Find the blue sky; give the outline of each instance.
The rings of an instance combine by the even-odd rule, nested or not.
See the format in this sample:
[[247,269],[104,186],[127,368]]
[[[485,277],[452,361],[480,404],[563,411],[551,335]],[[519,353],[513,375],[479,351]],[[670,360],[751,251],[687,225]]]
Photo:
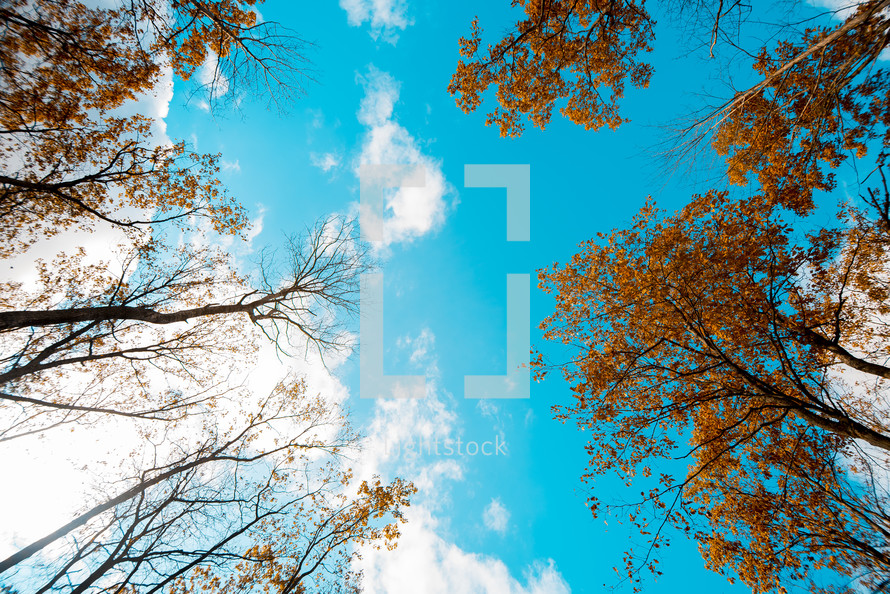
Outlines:
[[[530,399],[471,400],[463,397],[464,375],[505,374],[506,274],[532,274],[531,344],[560,355],[542,342],[536,324],[550,312],[550,300],[536,289],[535,270],[570,258],[579,243],[612,228],[626,226],[650,193],[668,211],[679,207],[695,188],[686,175],[670,175],[651,153],[663,138],[661,128],[701,104],[695,93],[722,91],[701,51],[686,54],[670,25],[657,28],[654,77],[648,90],[628,89],[624,112],[632,121],[617,131],[588,132],[556,116],[546,131],[530,128],[521,139],[505,139],[484,124],[484,113],[462,114],[445,90],[457,60],[457,41],[476,14],[490,38],[511,24],[508,1],[429,3],[371,0],[307,3],[268,2],[260,7],[263,17],[287,25],[312,44],[307,50],[313,71],[304,96],[283,115],[245,96],[239,112],[209,113],[177,83],[166,120],[168,136],[190,140],[200,152],[222,152],[224,182],[253,213],[259,245],[273,245],[330,213],[355,214],[359,199],[358,166],[365,163],[405,163],[425,167],[427,187],[388,196],[400,205],[386,212],[386,243],[376,248],[384,278],[384,366],[387,374],[426,374],[427,396],[415,401],[360,399],[358,355],[337,363],[333,371],[348,394],[354,422],[367,435],[367,456],[356,462],[360,472],[381,472],[413,479],[420,488],[399,548],[393,553],[368,552],[362,564],[369,592],[595,593],[620,582],[614,570],[635,534],[613,517],[594,519],[584,505],[589,489],[578,480],[585,467],[584,434],[553,420],[550,407],[569,400],[567,387],[557,377],[531,387]],[[528,164],[531,178],[531,240],[523,243],[506,243],[506,201],[502,190],[464,188],[465,164]],[[679,536],[661,560],[662,577],[644,582],[645,592],[741,592],[746,590],[705,569],[695,545]],[[403,451],[408,439],[456,439],[506,442],[507,455],[485,456],[412,455]],[[630,500],[634,493],[608,477],[592,487],[603,501]]]

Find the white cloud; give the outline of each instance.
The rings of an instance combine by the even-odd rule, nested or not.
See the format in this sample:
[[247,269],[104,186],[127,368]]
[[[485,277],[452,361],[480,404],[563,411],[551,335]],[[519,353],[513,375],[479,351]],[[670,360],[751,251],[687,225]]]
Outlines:
[[236,172],[240,173],[241,171],[240,163],[237,159],[233,162],[227,161],[223,158],[220,163],[221,167],[224,172]]
[[100,221],[92,231],[68,229],[48,238],[42,239],[27,249],[16,253],[10,257],[2,260],[3,270],[1,277],[3,282],[11,282],[22,283],[21,291],[33,291],[38,289],[38,275],[37,260],[48,262],[62,254],[74,254],[78,248],[83,248],[85,255],[83,264],[88,266],[101,265],[115,275],[121,274],[120,260],[109,256],[120,246],[129,245],[130,241],[123,230]]
[[[399,83],[389,75],[371,66],[367,74],[357,78],[366,91],[357,114],[358,119],[367,129],[360,156],[355,168],[357,174],[361,165],[378,164],[414,165],[422,167],[425,173],[425,185],[421,187],[405,187],[389,193],[385,199],[383,218],[383,234],[382,249],[396,242],[411,241],[440,227],[445,220],[446,206],[445,196],[453,191],[444,176],[441,162],[422,153],[414,137],[394,119],[394,109],[399,97]],[[374,213],[362,213],[366,218]]]
[[326,173],[341,165],[341,157],[335,153],[324,153],[320,155],[314,152],[310,154],[311,164]]
[[251,225],[246,237],[248,245],[248,249],[252,251],[252,245],[255,238],[262,232],[266,210],[264,206],[260,205],[258,215],[251,221]]
[[502,535],[506,534],[510,518],[510,514],[506,507],[501,502],[499,498],[493,498],[483,512],[483,522],[486,528]]
[[381,126],[385,125],[392,119],[395,104],[398,100],[400,92],[400,84],[389,74],[382,71],[371,65],[367,75],[358,77],[358,81],[362,84],[365,90],[365,96],[361,101],[358,118],[361,123],[369,127]]
[[506,411],[501,410],[494,400],[484,398],[477,401],[476,407],[482,416],[492,421],[492,429],[495,431],[502,441],[506,441],[506,426],[513,423],[512,414]]
[[452,398],[441,391],[438,385],[436,362],[434,358],[426,366],[427,384],[427,396],[419,399],[379,399],[375,402],[374,417],[366,432],[368,436],[364,445],[361,464],[357,465],[356,476],[361,479],[377,474],[409,477],[421,491],[420,495],[433,498],[428,504],[434,506],[442,502],[443,491],[438,487],[443,479],[457,480],[463,476],[463,469],[458,458],[446,458],[429,463],[416,449],[408,450],[405,445],[411,443],[428,443],[436,440],[443,441],[456,435],[458,428]]
[[167,145],[172,142],[167,135],[167,129],[165,120],[169,111],[169,105],[173,97],[173,78],[172,69],[168,66],[164,66],[157,82],[153,89],[136,96],[135,101],[128,102],[120,108],[114,111],[115,115],[125,115],[138,114],[152,119],[152,132],[154,136],[154,143],[158,145]]
[[[380,399],[376,401],[374,418],[368,429],[368,438],[356,475],[360,478],[376,474],[402,477],[412,481],[419,490],[406,512],[407,523],[401,526],[398,547],[393,551],[363,548],[355,569],[362,571],[364,591],[370,594],[480,594],[567,594],[571,591],[552,560],[531,563],[524,571],[521,580],[513,576],[507,566],[497,557],[462,550],[448,538],[448,522],[438,516],[441,511],[447,509],[452,485],[465,476],[465,458],[424,456],[416,451],[395,450],[388,446],[413,440],[428,441],[460,435],[455,399],[441,388],[435,350],[435,335],[426,328],[415,337],[402,337],[396,345],[418,355],[416,360],[426,362],[427,394],[425,398],[408,400]],[[494,530],[506,530],[510,515],[499,500],[493,500],[487,511]]]
[[[204,62],[199,70],[198,77],[200,83],[211,99],[216,99],[227,94],[230,86],[229,80],[220,70],[221,63],[217,55],[213,52],[208,52]],[[198,106],[204,109],[201,103],[207,103],[202,101]]]
[[367,21],[370,26],[370,34],[375,40],[380,38],[394,45],[398,38],[397,30],[404,30],[414,22],[407,15],[407,4],[405,0],[340,0],[340,7],[346,11],[348,23],[352,26],[360,26]]
[[307,112],[311,119],[310,123],[311,127],[315,129],[319,129],[323,128],[325,124],[325,120],[323,111],[319,109],[308,109]]
[[477,408],[483,416],[496,420],[498,419],[499,408],[492,400],[484,398],[477,401]]
[[835,12],[836,17],[843,20],[850,16],[861,2],[850,0],[808,0],[808,3],[816,7],[825,8]]
[[535,416],[533,412],[533,409],[529,408],[526,413],[524,419],[524,425],[525,427],[529,427],[533,422],[535,418]]
[[412,365],[419,365],[425,362],[430,351],[434,345],[435,341],[435,336],[429,328],[425,328],[415,337],[411,337],[410,335],[406,335],[397,339],[397,346],[406,349],[410,349],[409,360]]
[[552,561],[534,563],[524,571],[523,583],[516,579],[501,560],[491,556],[466,552],[436,534],[440,527],[433,517],[412,506],[408,522],[401,530],[400,542],[395,551],[370,551],[364,554],[364,589],[370,594],[481,594],[569,594],[571,590]]

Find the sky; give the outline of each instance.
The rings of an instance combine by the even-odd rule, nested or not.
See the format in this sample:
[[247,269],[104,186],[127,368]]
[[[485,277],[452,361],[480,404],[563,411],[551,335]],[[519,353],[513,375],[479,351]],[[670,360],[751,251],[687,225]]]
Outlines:
[[[340,3],[264,3],[261,15],[290,27],[312,44],[307,52],[314,80],[285,117],[246,97],[240,114],[210,114],[196,101],[185,103],[177,88],[166,121],[170,137],[191,139],[200,151],[223,153],[223,180],[263,224],[256,242],[269,245],[330,213],[354,214],[361,199],[357,170],[364,164],[406,164],[423,166],[426,186],[388,192],[382,242],[375,245],[383,278],[383,365],[386,375],[426,375],[425,397],[415,400],[361,398],[358,357],[352,356],[334,371],[347,388],[354,421],[367,437],[363,468],[413,480],[419,488],[398,547],[393,553],[366,553],[362,564],[368,593],[586,593],[622,585],[614,570],[635,534],[612,517],[594,519],[585,505],[589,488],[578,479],[585,469],[584,436],[575,427],[553,421],[550,407],[568,400],[567,386],[557,380],[531,385],[529,399],[466,399],[463,376],[506,374],[506,275],[531,275],[531,343],[541,345],[537,322],[549,313],[550,300],[536,289],[535,270],[569,258],[580,242],[610,228],[626,225],[651,192],[666,209],[680,205],[689,194],[666,190],[662,170],[647,156],[658,137],[658,126],[682,113],[684,98],[673,91],[689,84],[684,63],[668,60],[657,72],[648,91],[628,93],[627,110],[632,122],[618,131],[587,132],[557,117],[545,132],[530,128],[521,139],[502,139],[496,129],[484,127],[484,113],[463,114],[445,90],[457,60],[457,38],[467,33],[474,14],[490,32],[504,30],[512,16],[506,2],[433,3],[345,0]],[[507,242],[506,189],[466,188],[463,171],[468,164],[527,164],[530,177],[530,240]],[[678,538],[663,560],[661,578],[646,583],[646,592],[739,592],[725,578],[705,570],[694,544]],[[494,455],[446,455],[444,439],[458,440],[501,445]],[[618,481],[605,479],[592,488],[604,499],[631,498]],[[405,451],[413,439],[427,445],[438,439],[440,455]]]
[[[632,500],[635,494],[615,478],[605,477],[592,486],[579,481],[586,468],[585,437],[576,427],[553,420],[552,406],[571,402],[568,386],[557,377],[529,385],[527,398],[465,398],[465,376],[508,375],[507,278],[528,278],[530,344],[559,359],[567,354],[543,341],[537,324],[550,313],[552,301],[537,288],[536,270],[570,259],[579,243],[617,227],[626,227],[649,195],[670,212],[683,204],[698,187],[691,176],[671,171],[656,157],[665,127],[703,104],[703,95],[727,92],[702,51],[693,51],[665,16],[656,30],[655,74],[647,90],[628,89],[624,110],[631,121],[618,130],[586,131],[556,115],[545,131],[529,127],[521,138],[508,139],[484,124],[485,111],[463,114],[445,90],[458,59],[457,42],[477,15],[490,41],[517,17],[506,1],[345,0],[299,3],[269,0],[259,8],[264,20],[281,22],[305,40],[309,69],[304,94],[282,113],[237,88],[227,89],[237,106],[212,112],[178,80],[140,104],[157,119],[166,137],[186,140],[199,152],[222,153],[221,179],[248,209],[254,224],[251,246],[273,246],[332,214],[356,216],[361,210],[360,167],[368,165],[409,165],[423,169],[423,186],[385,191],[381,240],[372,244],[382,284],[382,302],[364,303],[364,322],[383,309],[382,372],[389,376],[424,376],[422,398],[373,398],[363,393],[360,347],[320,371],[315,361],[305,364],[312,390],[337,392],[352,410],[352,422],[365,436],[363,456],[355,461],[357,474],[407,477],[419,487],[396,551],[366,551],[360,564],[368,593],[547,594],[632,590],[612,568],[621,566],[624,551],[642,538],[618,516],[593,517],[585,504],[591,492],[608,503]],[[695,544],[677,534],[669,550],[661,554],[661,576],[644,581],[644,592],[743,592],[747,589],[705,569]],[[507,190],[467,184],[465,166],[488,164],[527,166],[529,178],[528,241],[508,241]],[[455,450],[459,438],[464,451],[446,453],[446,439]],[[466,449],[471,441],[480,448],[473,456]]]
[[[656,156],[667,126],[702,105],[703,95],[727,93],[713,66],[664,15],[658,15],[655,73],[648,90],[628,89],[624,110],[631,121],[615,131],[588,132],[555,115],[545,132],[529,126],[522,138],[508,139],[484,124],[485,108],[467,116],[445,90],[458,58],[457,41],[477,14],[489,41],[517,17],[506,2],[418,2],[410,0],[344,0],[312,3],[266,2],[260,9],[264,19],[279,21],[306,40],[311,72],[303,95],[284,115],[245,95],[239,112],[211,113],[176,88],[165,120],[170,137],[190,139],[200,151],[223,153],[223,179],[261,225],[257,245],[271,245],[331,212],[353,216],[361,209],[360,166],[401,163],[423,168],[425,186],[386,191],[381,241],[373,244],[382,275],[383,373],[425,376],[425,396],[411,400],[363,397],[358,352],[332,370],[367,441],[359,472],[408,477],[419,488],[395,552],[366,552],[361,564],[368,593],[582,593],[632,589],[612,568],[621,566],[624,551],[642,538],[616,516],[594,518],[584,504],[592,491],[603,501],[629,501],[635,495],[617,479],[606,477],[591,486],[579,481],[586,465],[585,438],[573,425],[555,422],[550,408],[571,399],[566,385],[557,377],[530,386],[529,398],[465,399],[465,376],[507,374],[507,275],[530,275],[530,343],[558,359],[566,354],[542,341],[537,325],[549,313],[553,302],[536,288],[535,270],[569,259],[581,242],[613,228],[626,226],[649,195],[670,212],[703,187],[689,176],[670,171]],[[661,558],[661,576],[644,581],[645,592],[741,592],[747,589],[705,569],[696,545],[678,534]],[[464,167],[480,163],[528,166],[530,204],[528,241],[507,241],[506,189],[467,187]],[[444,442],[457,440],[502,446],[492,455],[446,454]],[[408,451],[411,443],[421,443],[423,452]],[[380,311],[365,303],[365,317]]]

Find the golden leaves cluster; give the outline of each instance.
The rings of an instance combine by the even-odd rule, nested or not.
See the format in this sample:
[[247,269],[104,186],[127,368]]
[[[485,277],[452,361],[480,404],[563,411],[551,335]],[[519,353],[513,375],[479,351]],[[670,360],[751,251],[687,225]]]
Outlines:
[[859,24],[842,35],[831,29],[810,29],[797,42],[781,42],[772,50],[762,48],[753,67],[762,78],[762,82],[736,95],[719,114],[712,145],[717,153],[726,157],[727,175],[731,183],[743,185],[754,179],[765,205],[779,205],[803,215],[813,212],[815,192],[833,190],[836,185],[834,170],[846,161],[864,158],[869,145],[890,146],[888,131],[890,124],[890,82],[886,69],[873,67],[873,61],[884,46],[889,25],[881,15],[874,14],[877,2],[864,3],[848,21],[862,20]]
[[[675,457],[688,463],[686,472],[664,473],[631,509],[630,518],[656,549],[668,539],[647,527],[653,516],[697,539],[708,567],[737,576],[756,592],[781,591],[791,581],[806,581],[812,569],[827,568],[850,576],[870,567],[866,581],[877,583],[890,569],[882,551],[888,499],[881,487],[864,487],[848,474],[849,460],[861,460],[854,437],[886,449],[890,426],[879,410],[885,375],[858,387],[853,397],[831,374],[847,361],[817,340],[821,335],[869,360],[886,359],[886,325],[872,323],[886,303],[868,300],[886,285],[886,231],[861,213],[849,210],[845,228],[817,232],[801,244],[791,244],[792,228],[756,200],[732,201],[724,191],[698,196],[674,216],[666,217],[650,204],[637,216],[633,228],[588,241],[569,263],[541,272],[541,287],[556,299],[556,310],[542,325],[547,339],[566,343],[578,351],[572,363],[550,366],[540,352],[533,363],[540,377],[558,368],[574,392],[575,403],[555,408],[558,418],[576,421],[589,437],[587,482],[615,471],[631,485]],[[627,576],[638,580],[638,556],[627,556]],[[589,503],[595,514],[602,511],[596,496]]]
[[559,111],[572,121],[594,131],[605,126],[615,128],[626,120],[620,114],[620,101],[624,94],[626,81],[637,87],[646,88],[652,75],[652,67],[640,59],[639,55],[649,51],[654,36],[652,20],[641,2],[623,0],[612,2],[573,2],[565,0],[518,0],[512,3],[521,7],[526,14],[505,37],[484,50],[480,50],[482,30],[477,19],[471,25],[470,36],[459,40],[461,58],[447,88],[464,112],[470,113],[480,106],[487,88],[494,87],[498,106],[488,114],[486,124],[498,126],[502,136],[519,136],[524,129],[524,117],[542,129],[549,123],[554,106],[564,102]]
[[144,229],[152,223],[175,221],[186,226],[204,218],[217,233],[238,234],[248,225],[243,209],[224,192],[218,179],[219,155],[193,154],[182,142],[170,145],[152,139],[152,121],[142,115],[120,116],[115,112],[141,94],[155,91],[167,67],[186,79],[211,56],[228,56],[233,45],[244,44],[245,31],[255,24],[254,1],[176,2],[170,9],[150,0],[128,3],[119,8],[91,8],[75,0],[12,1],[0,9],[7,30],[0,41],[0,129],[4,134],[0,147],[0,212],[3,216],[2,255],[7,256],[24,249],[40,239],[72,227],[91,231],[101,221],[126,230]]
[[[636,578],[640,566],[655,570],[651,552],[667,540],[663,530],[650,527],[651,515],[697,538],[709,567],[739,577],[757,592],[783,589],[787,581],[806,581],[810,570],[826,568],[877,584],[890,573],[890,562],[884,552],[890,498],[873,480],[866,488],[856,482],[874,470],[860,446],[890,451],[890,428],[880,407],[890,370],[886,365],[890,284],[887,274],[890,196],[884,173],[890,142],[890,79],[877,60],[890,39],[886,0],[859,3],[840,25],[813,28],[750,53],[757,82],[740,91],[686,132],[679,154],[704,141],[725,160],[728,183],[754,186],[742,201],[717,188],[695,198],[670,218],[647,203],[631,227],[587,242],[569,263],[541,271],[541,287],[555,296],[555,312],[542,324],[546,338],[564,343],[577,352],[568,364],[553,364],[539,351],[531,361],[538,380],[558,368],[572,388],[574,403],[554,409],[559,419],[575,421],[590,436],[587,481],[615,471],[629,482],[651,480],[655,484],[628,507],[630,519],[650,541],[649,554],[626,556],[628,577]],[[498,105],[487,117],[506,136],[521,135],[525,121],[544,128],[561,101],[563,115],[589,130],[623,123],[618,105],[627,84],[645,88],[653,69],[639,57],[651,49],[653,23],[641,2],[516,1],[525,15],[494,45],[485,46],[478,20],[459,42],[461,57],[448,89],[464,112],[476,111],[492,87]],[[864,207],[840,206],[837,225],[809,224],[809,234],[795,229],[802,219],[816,210],[818,194],[836,189],[836,169],[847,162],[859,168]],[[675,456],[688,464],[688,471],[651,476],[654,468]],[[728,15],[721,2],[712,25],[712,52]],[[598,514],[602,506],[594,496],[588,504]]]

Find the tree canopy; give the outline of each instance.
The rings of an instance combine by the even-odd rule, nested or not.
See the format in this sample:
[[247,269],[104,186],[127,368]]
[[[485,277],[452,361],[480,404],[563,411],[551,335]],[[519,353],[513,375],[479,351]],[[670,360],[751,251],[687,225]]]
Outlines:
[[[746,49],[755,82],[701,113],[677,135],[670,153],[683,158],[710,151],[724,159],[725,184],[710,187],[673,215],[648,202],[630,228],[596,236],[568,262],[540,271],[540,286],[555,298],[555,311],[543,322],[544,338],[566,344],[572,354],[567,362],[546,358],[543,344],[532,363],[540,379],[557,370],[568,382],[574,399],[553,409],[557,419],[575,422],[589,437],[587,483],[607,473],[619,473],[631,487],[648,485],[635,502],[618,505],[591,497],[593,514],[622,510],[645,537],[647,545],[627,552],[624,575],[637,582],[644,567],[657,573],[657,549],[669,543],[670,526],[697,540],[707,567],[743,581],[755,592],[784,591],[794,583],[819,590],[819,568],[850,576],[866,587],[883,588],[890,575],[887,555],[890,430],[886,400],[888,369],[887,299],[888,193],[884,168],[890,144],[890,85],[879,57],[888,45],[887,1],[859,2],[840,23],[797,30],[788,22],[778,42]],[[498,105],[487,117],[505,135],[520,135],[525,118],[543,129],[558,105],[563,116],[590,130],[621,125],[620,102],[626,84],[645,88],[653,72],[644,55],[657,46],[646,3],[553,1],[515,2],[526,14],[503,38],[482,49],[482,29],[476,20],[460,45],[461,58],[448,89],[465,113],[478,109],[489,86]],[[659,3],[707,24],[710,56],[727,38],[722,32],[731,13],[741,20],[739,3]],[[845,162],[860,171],[858,198],[836,206],[834,226],[806,217],[827,208],[823,196],[837,187],[836,169]]]
[[121,108],[141,94],[157,92],[171,72],[190,81],[198,68],[211,69],[195,88],[213,105],[225,100],[231,85],[268,92],[269,99],[284,105],[302,90],[301,81],[307,76],[302,40],[273,21],[258,23],[254,1],[188,1],[171,3],[133,0],[115,8],[92,8],[80,2],[64,0],[15,1],[0,8],[7,31],[0,40],[3,84],[0,94],[0,150],[5,168],[0,177],[0,208],[4,218],[2,254],[8,256],[42,238],[72,227],[92,230],[99,221],[121,228],[140,229],[162,222],[204,219],[219,233],[238,234],[247,224],[242,207],[226,194],[217,177],[220,156],[195,154],[182,142],[169,144],[153,137],[150,119],[142,115],[121,116]]
[[[71,0],[13,0],[0,6],[0,210],[0,258],[20,257],[33,265],[33,279],[3,281],[0,292],[0,442],[10,447],[38,435],[57,441],[63,451],[67,429],[123,434],[119,459],[91,461],[112,470],[102,486],[70,521],[0,561],[0,587],[45,592],[148,592],[357,591],[361,583],[351,564],[359,546],[394,547],[414,486],[405,481],[353,476],[347,462],[359,444],[343,408],[291,374],[265,395],[243,380],[264,344],[290,358],[313,348],[324,354],[347,344],[340,325],[357,308],[358,276],[369,264],[350,221],[330,217],[288,239],[278,254],[264,251],[255,266],[247,270],[213,240],[223,237],[238,248],[250,226],[248,213],[218,179],[220,155],[197,153],[184,142],[167,139],[151,117],[130,113],[137,98],[166,91],[174,76],[214,110],[241,93],[254,92],[285,110],[310,75],[303,41],[279,24],[259,19],[255,0],[131,0],[109,7]],[[100,255],[78,244],[85,231],[109,240]]]

